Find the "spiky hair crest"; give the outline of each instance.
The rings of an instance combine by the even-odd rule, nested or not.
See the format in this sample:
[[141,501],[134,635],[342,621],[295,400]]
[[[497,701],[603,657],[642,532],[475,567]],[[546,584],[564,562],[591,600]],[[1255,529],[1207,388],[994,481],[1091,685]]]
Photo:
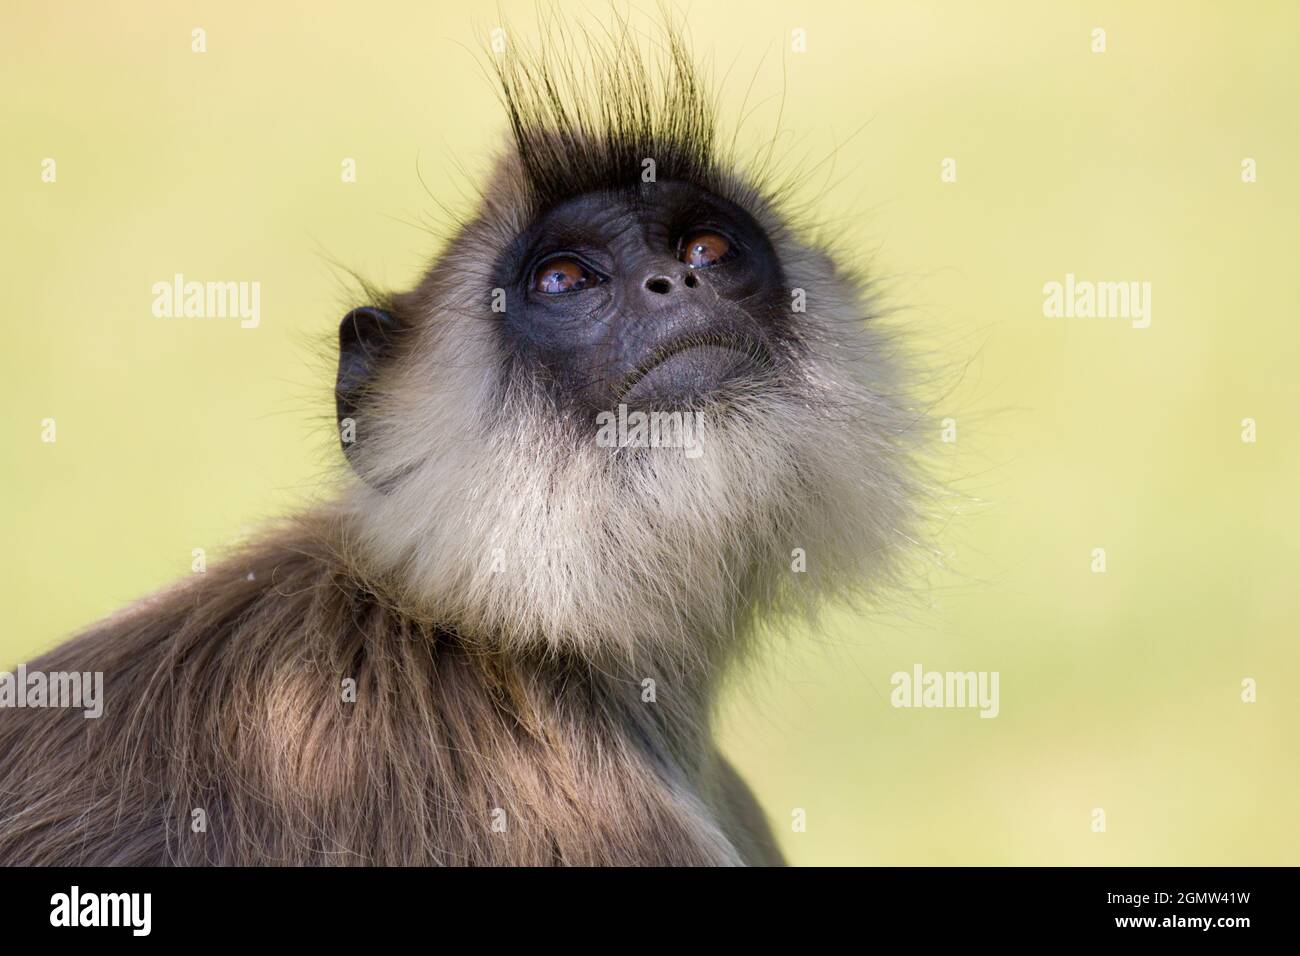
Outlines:
[[723,193],[727,185],[717,158],[717,106],[697,71],[680,32],[668,26],[662,35],[664,48],[657,77],[648,66],[630,27],[622,21],[606,43],[577,42],[568,30],[556,29],[548,43],[534,50],[511,47],[492,62],[533,214],[565,199],[585,192],[635,190],[651,160],[655,177],[686,181],[708,190]]

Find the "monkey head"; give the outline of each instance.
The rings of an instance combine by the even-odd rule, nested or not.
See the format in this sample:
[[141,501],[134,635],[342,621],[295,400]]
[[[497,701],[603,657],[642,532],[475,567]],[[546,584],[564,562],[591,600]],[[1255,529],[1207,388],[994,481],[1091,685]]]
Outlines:
[[[336,399],[345,452],[357,476],[340,510],[357,569],[414,612],[484,641],[630,653],[649,646],[722,654],[761,612],[816,609],[828,598],[866,593],[892,575],[912,520],[914,418],[892,340],[878,326],[867,281],[841,265],[781,208],[771,171],[747,166],[719,149],[714,107],[676,40],[660,80],[626,49],[578,69],[550,54],[510,55],[498,67],[511,137],[471,217],[460,224],[417,288],[350,312],[342,322]],[[667,429],[602,441],[602,423],[662,415]],[[695,426],[695,455],[663,437]]]

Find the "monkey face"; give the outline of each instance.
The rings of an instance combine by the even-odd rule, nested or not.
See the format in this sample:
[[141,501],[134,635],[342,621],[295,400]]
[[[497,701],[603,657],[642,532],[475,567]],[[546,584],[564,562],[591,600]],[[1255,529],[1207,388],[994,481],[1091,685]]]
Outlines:
[[564,201],[537,218],[504,255],[496,268],[508,301],[500,331],[514,360],[543,372],[561,399],[599,412],[621,404],[644,408],[679,408],[724,395],[729,388],[751,388],[775,375],[777,354],[790,333],[778,304],[784,299],[784,278],[773,246],[760,226],[741,208],[685,182],[646,183],[631,192],[592,192]]

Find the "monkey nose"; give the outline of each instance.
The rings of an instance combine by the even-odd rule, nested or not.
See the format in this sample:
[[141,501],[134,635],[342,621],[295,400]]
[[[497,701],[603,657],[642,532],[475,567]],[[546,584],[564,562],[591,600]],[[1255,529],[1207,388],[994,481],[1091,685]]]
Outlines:
[[698,280],[694,274],[688,272],[683,276],[676,279],[666,274],[656,274],[646,279],[644,285],[649,292],[660,295],[670,295],[678,285],[692,288],[696,286]]

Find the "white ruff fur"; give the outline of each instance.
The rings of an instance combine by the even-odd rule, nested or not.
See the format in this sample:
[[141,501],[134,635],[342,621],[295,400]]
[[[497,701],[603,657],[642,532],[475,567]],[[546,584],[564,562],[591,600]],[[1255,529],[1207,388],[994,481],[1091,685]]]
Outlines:
[[[911,522],[910,414],[897,396],[887,340],[873,326],[860,288],[830,269],[827,258],[774,231],[790,283],[810,290],[808,313],[797,316],[805,349],[775,381],[744,384],[704,407],[700,457],[687,457],[681,448],[610,448],[597,445],[595,427],[563,417],[532,383],[507,382],[492,321],[468,294],[445,288],[430,291],[408,363],[375,390],[375,430],[357,423],[368,455],[359,468],[372,484],[357,483],[343,502],[350,546],[418,613],[474,639],[505,648],[545,647],[630,657],[634,649],[699,659],[724,654],[759,615],[813,612],[827,600],[867,593],[889,578]],[[806,572],[795,572],[795,548],[806,556]]]

